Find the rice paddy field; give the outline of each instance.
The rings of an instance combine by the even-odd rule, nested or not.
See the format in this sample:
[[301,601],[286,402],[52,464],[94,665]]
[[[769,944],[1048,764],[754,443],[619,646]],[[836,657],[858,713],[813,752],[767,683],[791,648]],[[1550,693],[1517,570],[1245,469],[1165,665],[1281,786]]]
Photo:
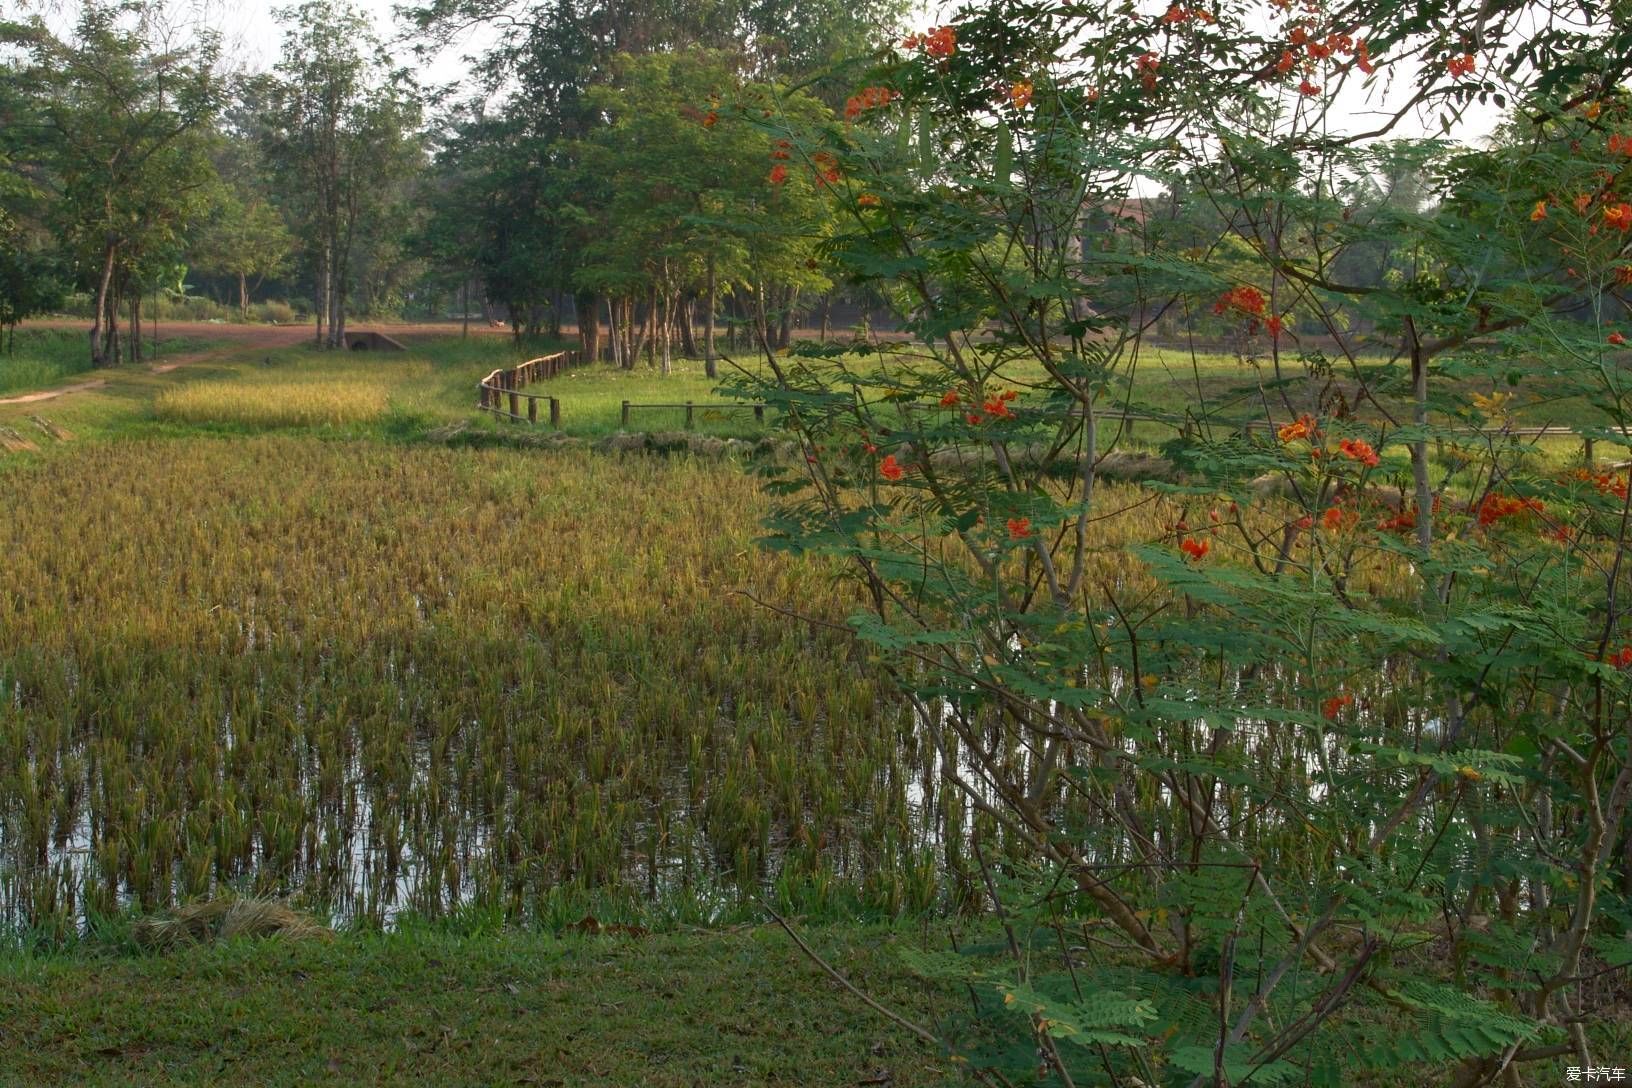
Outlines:
[[[526,427],[473,414],[475,382],[514,349],[492,338],[420,342],[405,356],[326,355],[303,348],[221,354],[172,373],[125,372],[49,407],[81,439],[0,458],[0,815],[0,924],[13,932],[69,936],[92,920],[229,894],[285,897],[332,921],[373,923],[476,912],[518,921],[562,919],[589,901],[709,921],[769,894],[787,906],[910,912],[958,899],[958,854],[969,816],[943,789],[923,731],[838,625],[859,603],[836,567],[758,548],[765,503],[753,476],[731,458],[655,457],[509,445]],[[669,376],[588,367],[544,384],[589,435],[612,428],[622,400],[704,401],[718,393],[693,362]],[[1184,509],[1129,491],[1100,530],[1111,545],[1152,539]],[[1149,574],[1108,559],[1103,574],[1136,595],[1155,589]],[[449,424],[494,442],[441,444],[412,437]],[[1385,593],[1404,571],[1377,569],[1370,590]],[[22,426],[31,407],[0,408],[0,425]],[[699,411],[700,428],[742,425]],[[1235,373],[1212,359],[1215,380]]]

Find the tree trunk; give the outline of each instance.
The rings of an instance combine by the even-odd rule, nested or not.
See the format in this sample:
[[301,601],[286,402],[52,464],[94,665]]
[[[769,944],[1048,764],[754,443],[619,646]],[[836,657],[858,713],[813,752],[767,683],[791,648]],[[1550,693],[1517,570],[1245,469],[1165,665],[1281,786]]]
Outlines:
[[707,263],[706,276],[706,293],[704,323],[704,337],[705,341],[704,354],[706,376],[711,379],[717,378],[717,365],[715,359],[715,340],[716,274],[714,254],[710,253]]
[[657,299],[657,292],[655,287],[649,287],[646,302],[646,311],[642,335],[646,351],[646,364],[649,370],[656,366],[655,352],[656,343]]
[[581,356],[583,360],[590,362],[598,361],[600,350],[599,298],[595,293],[581,292],[574,296],[575,317],[579,335]]
[[777,340],[777,347],[782,350],[790,348],[793,323],[794,311],[798,297],[798,292],[797,288],[790,286],[785,288],[782,294],[782,310],[779,330]]
[[240,271],[238,275],[239,295],[239,304],[241,317],[247,320],[248,314],[248,296],[247,277],[245,273]]
[[825,344],[829,335],[832,304],[832,293],[828,292],[823,294],[823,301],[821,315],[820,341]]
[[463,280],[462,291],[461,313],[462,323],[462,338],[469,338],[469,304],[470,282],[468,276]]
[[131,361],[138,364],[142,361],[141,306],[142,296],[139,288],[132,292],[129,305],[130,315],[130,333],[129,340]]
[[677,309],[678,326],[682,353],[689,358],[696,358],[699,354],[695,334],[695,319],[696,299],[691,296],[683,296],[681,304]]
[[102,367],[107,365],[104,323],[118,244],[110,242],[105,247],[102,273],[99,277],[93,317],[93,325],[89,334],[92,367]]

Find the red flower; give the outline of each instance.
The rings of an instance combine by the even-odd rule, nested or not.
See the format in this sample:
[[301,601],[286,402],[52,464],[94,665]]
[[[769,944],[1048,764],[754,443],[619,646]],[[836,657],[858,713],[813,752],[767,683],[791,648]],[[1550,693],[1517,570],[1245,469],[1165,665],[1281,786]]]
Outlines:
[[1607,338],[1607,342],[1612,345],[1618,346],[1626,344],[1626,337],[1621,333],[1617,331],[1609,334]]
[[981,414],[976,413],[971,413],[966,416],[967,422],[972,425],[979,425],[983,422]]
[[1020,517],[1007,519],[1007,529],[1010,540],[1020,540],[1031,536],[1031,527],[1029,518]]
[[1293,53],[1289,51],[1283,51],[1283,52],[1275,67],[1276,72],[1281,75],[1286,75],[1291,71],[1295,63],[1295,57]]
[[1296,528],[1305,531],[1311,529],[1313,525],[1312,517],[1308,515],[1304,515],[1294,523]]
[[1447,71],[1454,78],[1460,78],[1473,72],[1476,65],[1476,58],[1471,54],[1465,54],[1459,57],[1452,57],[1447,60]]
[[1210,540],[1198,540],[1192,537],[1184,537],[1179,544],[1180,549],[1188,557],[1193,560],[1199,561],[1207,555],[1210,550]]
[[1283,443],[1289,443],[1296,440],[1308,438],[1315,430],[1314,420],[1309,415],[1302,415],[1298,420],[1281,426],[1277,431],[1277,438]]
[[983,410],[986,415],[996,419],[1008,419],[1013,417],[1004,398],[998,397],[991,397],[986,400],[983,406]]
[[1278,339],[1282,329],[1282,318],[1277,315],[1273,315],[1265,319],[1264,326],[1273,338]]
[[1009,99],[1016,109],[1025,109],[1031,102],[1034,90],[1033,85],[1030,81],[1023,80],[1013,83],[1010,87],[1008,93]]
[[1003,392],[1000,397],[1001,400],[1006,402],[1016,400],[1019,395],[1017,391],[1012,389]]
[[956,32],[953,26],[941,26],[930,32],[923,40],[925,50],[930,56],[942,58],[952,55],[956,49]]
[[772,167],[768,177],[769,182],[774,185],[781,185],[787,180],[788,172],[785,165],[778,163]]
[[718,116],[717,111],[711,110],[703,117],[702,123],[705,128],[710,128],[714,127],[718,120]]
[[1320,94],[1321,90],[1320,86],[1312,84],[1307,78],[1300,82],[1298,89],[1300,94],[1311,97]]
[[1325,700],[1322,705],[1322,715],[1329,720],[1336,720],[1342,710],[1354,703],[1353,695],[1347,693],[1343,693]]
[[948,390],[939,401],[941,407],[954,407],[960,402],[959,394],[954,390]]
[[1340,451],[1347,457],[1361,463],[1367,467],[1374,467],[1378,465],[1379,459],[1370,444],[1362,440],[1343,439],[1339,444]]
[[1263,314],[1266,303],[1265,296],[1255,287],[1242,285],[1230,289],[1220,296],[1213,306],[1213,313],[1221,315],[1232,309],[1250,315],[1259,316]]
[[858,206],[863,207],[877,207],[881,205],[881,200],[877,195],[870,193],[863,193],[858,196],[857,201]]
[[1632,227],[1632,205],[1625,202],[1621,202],[1606,206],[1603,211],[1604,223],[1623,232]]
[[853,120],[865,111],[885,106],[898,96],[897,92],[882,86],[869,86],[847,99],[844,112],[847,120]]
[[1617,134],[1611,134],[1608,141],[1608,152],[1612,155],[1621,154],[1632,156],[1632,136],[1624,136]]
[[1367,43],[1362,39],[1356,42],[1356,65],[1364,74],[1371,74],[1376,69],[1368,51]]
[[1146,90],[1153,90],[1157,83],[1157,74],[1160,64],[1160,59],[1155,53],[1147,52],[1140,55],[1136,60],[1136,69],[1140,76],[1141,81]]
[[879,473],[889,480],[899,480],[904,474],[904,468],[897,463],[895,456],[891,454],[884,457],[879,464]]
[[1343,510],[1336,505],[1325,509],[1321,519],[1323,528],[1329,531],[1336,531],[1342,527],[1345,517]]
[[863,443],[863,451],[870,455],[877,452],[877,446],[869,442],[867,443]]
[[1487,494],[1477,508],[1477,522],[1482,527],[1487,527],[1502,519],[1528,512],[1539,514],[1544,513],[1544,504],[1536,498],[1521,499],[1516,497]]

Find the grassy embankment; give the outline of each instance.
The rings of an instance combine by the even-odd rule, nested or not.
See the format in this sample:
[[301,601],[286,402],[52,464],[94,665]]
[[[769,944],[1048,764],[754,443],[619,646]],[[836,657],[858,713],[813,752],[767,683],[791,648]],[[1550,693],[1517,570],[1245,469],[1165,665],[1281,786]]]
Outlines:
[[[780,933],[763,928],[679,932],[640,937],[487,933],[470,936],[412,926],[390,934],[345,934],[331,941],[240,940],[157,955],[89,947],[56,956],[0,956],[0,1086],[343,1085],[534,1086],[883,1085],[899,1088],[945,1083],[948,1067],[931,1048],[849,999]],[[930,1001],[902,972],[889,947],[912,936],[874,928],[818,928],[807,936],[840,969],[893,1006],[927,1021]]]

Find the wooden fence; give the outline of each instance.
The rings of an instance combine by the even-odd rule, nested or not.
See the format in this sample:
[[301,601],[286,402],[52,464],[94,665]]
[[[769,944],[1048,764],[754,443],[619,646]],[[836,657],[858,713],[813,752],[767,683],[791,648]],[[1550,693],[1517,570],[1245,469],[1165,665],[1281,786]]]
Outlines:
[[[479,409],[510,418],[536,424],[538,420],[538,401],[548,401],[550,426],[559,428],[560,404],[557,397],[522,392],[523,387],[535,381],[554,377],[580,363],[580,352],[564,351],[528,360],[514,367],[496,369],[479,383]],[[525,416],[522,409],[523,399],[526,403]]]
[[[680,403],[634,403],[624,399],[621,403],[620,425],[625,431],[629,428],[632,409],[685,409],[685,428],[689,430],[694,428],[694,413],[697,406],[691,401]],[[762,403],[730,403],[714,404],[703,405],[704,411],[722,411],[748,409],[753,409],[756,422],[763,423],[766,405]]]

